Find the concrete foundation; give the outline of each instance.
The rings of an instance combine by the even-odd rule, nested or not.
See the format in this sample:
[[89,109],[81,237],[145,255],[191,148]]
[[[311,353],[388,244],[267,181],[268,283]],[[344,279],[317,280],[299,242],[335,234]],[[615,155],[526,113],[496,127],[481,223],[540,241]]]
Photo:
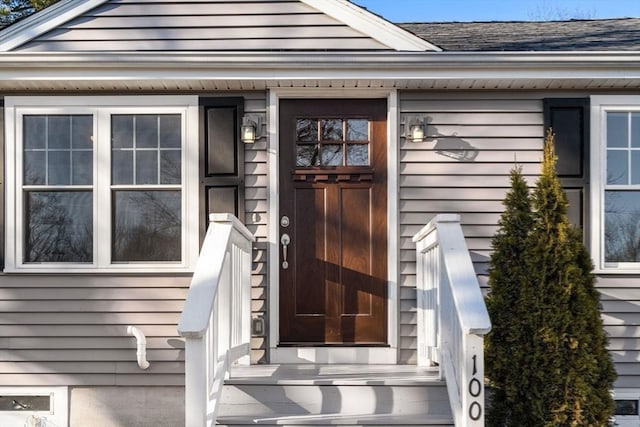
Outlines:
[[70,427],[179,427],[184,426],[184,420],[185,402],[184,387],[74,387],[69,389],[69,413]]

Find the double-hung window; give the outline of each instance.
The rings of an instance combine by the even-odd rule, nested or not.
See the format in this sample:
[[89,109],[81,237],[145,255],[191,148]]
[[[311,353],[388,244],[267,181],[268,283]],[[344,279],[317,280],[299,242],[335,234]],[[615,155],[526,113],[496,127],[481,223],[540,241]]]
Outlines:
[[79,271],[94,270],[117,271],[179,271],[192,269],[197,247],[197,99],[193,97],[8,97],[6,101],[8,190],[6,271]]
[[592,210],[594,217],[592,234],[594,237],[592,250],[598,269],[604,271],[640,271],[640,97],[618,96],[593,96],[592,101]]

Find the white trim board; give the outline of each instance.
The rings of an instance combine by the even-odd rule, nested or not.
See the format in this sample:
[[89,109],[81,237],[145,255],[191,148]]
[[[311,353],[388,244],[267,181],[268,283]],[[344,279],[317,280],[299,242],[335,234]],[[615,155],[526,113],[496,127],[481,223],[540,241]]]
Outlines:
[[[269,220],[268,229],[269,267],[269,363],[363,363],[396,364],[398,359],[399,331],[399,314],[398,267],[399,263],[398,202],[398,176],[399,172],[398,155],[398,126],[399,116],[397,90],[368,90],[278,89],[269,91],[267,110],[268,114],[269,136],[267,153],[269,181],[268,198]],[[279,101],[284,98],[342,98],[357,99],[386,98],[388,103],[387,132],[387,172],[388,176],[387,191],[388,291],[388,347],[352,347],[348,348],[320,347],[278,347],[279,339],[279,267],[279,230],[278,224],[279,214]]]

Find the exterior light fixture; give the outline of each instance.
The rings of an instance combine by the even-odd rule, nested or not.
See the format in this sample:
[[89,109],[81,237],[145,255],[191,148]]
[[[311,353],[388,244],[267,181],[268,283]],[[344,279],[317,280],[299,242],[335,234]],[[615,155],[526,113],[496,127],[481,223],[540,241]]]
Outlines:
[[422,115],[415,115],[411,116],[406,116],[404,123],[404,136],[407,141],[414,143],[421,143],[427,141],[427,117]]
[[424,123],[419,123],[411,125],[410,130],[410,134],[409,138],[411,142],[418,143],[424,142],[426,133],[425,130],[426,127]]
[[246,144],[254,144],[257,138],[258,128],[258,124],[254,117],[244,116],[242,120],[241,133],[241,140]]

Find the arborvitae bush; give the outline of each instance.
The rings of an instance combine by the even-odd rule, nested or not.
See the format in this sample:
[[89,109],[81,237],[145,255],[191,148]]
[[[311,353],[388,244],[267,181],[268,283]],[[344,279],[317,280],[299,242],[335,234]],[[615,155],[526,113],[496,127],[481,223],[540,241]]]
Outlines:
[[541,173],[532,196],[526,191],[526,185],[518,169],[512,172],[512,188],[505,200],[505,211],[499,223],[500,229],[493,241],[494,250],[490,264],[488,308],[494,328],[487,338],[486,353],[486,369],[493,395],[487,417],[487,425],[517,427],[606,426],[613,413],[613,401],[610,394],[615,378],[613,363],[606,349],[607,341],[599,312],[599,295],[596,290],[592,263],[583,243],[580,231],[570,225],[567,215],[567,200],[556,173],[556,158],[553,145],[553,135],[550,131],[546,136]]

